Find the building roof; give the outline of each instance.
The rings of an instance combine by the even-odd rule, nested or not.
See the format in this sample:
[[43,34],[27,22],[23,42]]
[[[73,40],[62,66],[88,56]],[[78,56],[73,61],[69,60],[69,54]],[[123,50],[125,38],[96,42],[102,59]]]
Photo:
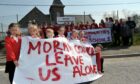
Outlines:
[[19,23],[21,26],[22,27],[27,27],[27,26],[29,22],[29,21],[33,21],[34,20],[39,24],[43,23],[47,23],[48,22],[49,24],[50,20],[50,15],[46,15],[40,11],[37,7],[34,7],[33,9],[20,20]]
[[[20,24],[22,28],[26,28],[28,25],[29,21],[35,20],[39,25],[42,24],[46,24],[44,23],[50,24],[51,23],[51,19],[49,14],[46,15],[42,12],[36,7],[33,8],[33,9],[20,20],[19,23]],[[76,23],[84,22],[87,22],[92,23],[93,21],[92,17],[90,16],[92,15],[84,15],[86,16],[82,15],[65,15],[63,16],[70,17],[75,17],[76,21]],[[56,1],[58,0],[53,0]],[[85,21],[84,20],[85,18]]]
[[53,0],[53,1],[52,5],[57,6],[64,6],[62,2],[60,1],[62,0]]

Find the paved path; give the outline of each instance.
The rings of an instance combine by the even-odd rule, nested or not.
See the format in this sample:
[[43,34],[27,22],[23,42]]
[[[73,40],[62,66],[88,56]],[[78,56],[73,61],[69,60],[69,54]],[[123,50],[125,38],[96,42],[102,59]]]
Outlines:
[[[132,58],[125,58],[109,59],[105,59],[105,65],[104,63],[105,67],[104,65],[105,69],[104,69],[105,71],[104,76],[101,78],[90,84],[140,84],[140,73],[139,75],[140,71],[140,57],[134,57]],[[9,84],[8,79],[7,73],[6,75],[3,71],[4,66],[0,66],[0,84]]]
[[140,73],[139,75],[140,71],[140,57],[135,57],[137,58],[127,58],[111,59],[106,59],[105,62],[105,71],[104,76],[100,79],[92,83],[93,84],[140,84]]
[[133,46],[129,47],[118,47],[106,49],[101,53],[105,56],[111,55],[112,56],[122,54],[120,55],[127,54],[140,54],[140,46]]

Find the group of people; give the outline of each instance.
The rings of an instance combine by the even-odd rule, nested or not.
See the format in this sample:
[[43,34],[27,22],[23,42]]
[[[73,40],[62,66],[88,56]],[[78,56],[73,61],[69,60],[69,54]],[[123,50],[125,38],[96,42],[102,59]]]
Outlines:
[[[131,17],[128,17],[128,20],[123,19],[117,20],[119,19],[114,19],[111,17],[107,18],[109,17],[106,18],[101,20],[99,24],[98,25],[94,19],[93,22],[94,23],[88,23],[90,22],[83,23],[83,22],[75,24],[73,23],[65,23],[65,36],[67,36],[67,32],[72,32],[73,29],[80,30],[96,29],[105,28],[111,28],[113,41],[113,44],[117,46],[123,45],[125,46],[132,45],[133,43],[133,38],[134,30],[136,26],[136,24],[132,19]],[[45,33],[44,31],[48,28],[52,28],[54,31],[56,36],[57,34],[57,32],[56,32],[59,27],[59,25],[48,25],[44,24],[46,25],[41,25],[40,28],[41,29],[43,33],[41,33],[43,37],[43,34],[45,37]]]
[[117,20],[115,20],[113,26],[110,28],[112,28],[112,32],[113,36],[112,34],[114,41],[114,43],[113,41],[114,45],[115,45],[119,46],[119,45],[123,44],[121,45],[128,46],[133,44],[133,40],[134,30],[136,26],[136,23],[132,20],[131,16],[130,18],[129,16],[127,21],[121,20],[123,19]]
[[[21,42],[22,38],[21,40],[22,34],[21,36],[20,26],[16,23],[11,23],[9,26],[6,38],[5,39],[6,55],[6,67],[5,72],[9,74],[9,79],[11,84],[12,84],[15,70],[16,66],[17,67],[21,65],[18,62],[19,56],[20,54]],[[55,35],[55,33],[53,29],[51,27],[46,29],[44,32],[45,32],[45,36],[43,38],[40,34],[41,32],[36,24],[29,24],[28,27],[28,36],[32,37],[33,38],[40,39],[44,39],[55,38],[62,37],[66,38],[65,35],[65,31],[66,31],[64,26],[59,27],[57,31],[57,35]],[[71,37],[66,39],[71,40],[79,40],[83,42],[85,42],[88,40],[84,37],[84,33],[83,31],[79,31],[75,29],[73,29],[71,35]],[[97,61],[98,69],[99,73],[102,73],[103,71],[103,67],[101,67],[101,64],[103,64],[103,59],[101,59],[101,51],[102,47],[100,46],[95,47],[96,53],[98,57],[97,56]]]
[[[73,23],[69,24],[67,24],[64,26],[57,26],[59,25],[51,26],[38,26],[38,25],[33,23],[28,25],[28,36],[33,37],[31,38],[44,39],[55,38],[62,37],[66,38],[69,40],[79,40],[82,42],[88,42],[88,40],[85,36],[83,31],[81,30],[89,29],[106,28],[111,28],[113,40],[113,43],[118,46],[119,44],[120,46],[122,42],[123,45],[132,45],[133,43],[133,38],[134,28],[136,27],[136,23],[133,21],[132,21],[130,17],[128,17],[128,21],[125,21],[121,19],[119,20],[115,20],[115,21],[111,18],[106,18],[105,21],[103,20],[102,19],[98,26],[94,19],[92,24],[89,24],[88,22],[85,24],[82,23],[75,25]],[[11,23],[9,26],[6,38],[5,39],[5,44],[7,56],[6,57],[7,62],[6,63],[6,67],[5,72],[8,73],[9,73],[9,79],[11,83],[12,84],[13,78],[14,77],[15,67],[18,67],[20,64],[18,62],[20,52],[21,44],[21,40],[22,34],[20,30],[20,26],[16,23]],[[103,73],[103,59],[101,56],[101,51],[103,47],[101,45],[97,45],[95,48],[96,52],[97,70],[98,68],[99,73]],[[71,34],[69,38],[67,38],[67,32],[71,32]]]
[[[88,22],[84,23],[82,22],[75,24],[72,22],[70,23],[68,22],[64,24],[65,28],[65,31],[68,32],[72,32],[73,29],[80,30],[96,29],[103,28],[110,28],[111,26],[112,21],[111,23],[112,19],[113,18],[109,18],[105,20],[108,22],[104,22],[103,18],[99,24],[98,25],[94,19],[92,23]],[[40,27],[39,28],[43,30],[48,29],[46,28],[51,28],[55,31],[57,31],[57,30],[60,26],[56,24],[55,25],[43,24],[38,26]],[[37,22],[32,22],[35,23]]]

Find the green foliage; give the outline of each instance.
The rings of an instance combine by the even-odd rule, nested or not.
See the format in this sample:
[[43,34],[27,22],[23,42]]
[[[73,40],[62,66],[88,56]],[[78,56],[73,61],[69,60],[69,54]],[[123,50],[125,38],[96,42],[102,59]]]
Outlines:
[[134,35],[134,45],[140,45],[140,32],[136,33]]

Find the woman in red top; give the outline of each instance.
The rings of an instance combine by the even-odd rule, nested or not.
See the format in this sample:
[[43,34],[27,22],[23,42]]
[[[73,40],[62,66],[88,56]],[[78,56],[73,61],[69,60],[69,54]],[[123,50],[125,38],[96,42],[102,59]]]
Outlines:
[[18,62],[19,55],[20,53],[21,39],[19,36],[19,31],[20,33],[19,29],[19,25],[16,23],[11,23],[9,26],[9,32],[5,39],[5,43],[6,53],[6,67],[5,72],[9,74],[9,79],[11,84],[12,84],[13,79],[15,70],[15,67],[19,65]]

